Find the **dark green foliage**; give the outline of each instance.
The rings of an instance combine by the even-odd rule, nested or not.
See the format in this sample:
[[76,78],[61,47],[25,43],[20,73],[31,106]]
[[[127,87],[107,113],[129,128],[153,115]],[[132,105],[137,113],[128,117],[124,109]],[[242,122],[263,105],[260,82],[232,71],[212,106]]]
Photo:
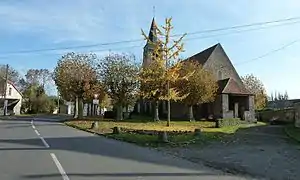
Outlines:
[[22,112],[27,113],[35,114],[36,113],[52,113],[54,110],[56,106],[56,103],[54,99],[53,98],[49,98],[45,92],[45,90],[43,86],[33,85],[28,85],[24,92],[23,93],[24,98],[22,104]]
[[217,119],[216,123],[216,127],[219,128],[233,126],[237,126],[243,123],[242,122],[239,118],[228,118],[226,119]]

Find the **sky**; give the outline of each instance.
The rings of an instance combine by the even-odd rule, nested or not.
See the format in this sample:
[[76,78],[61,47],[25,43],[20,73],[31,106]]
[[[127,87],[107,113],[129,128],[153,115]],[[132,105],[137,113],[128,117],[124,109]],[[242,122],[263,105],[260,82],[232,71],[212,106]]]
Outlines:
[[[254,23],[299,17],[300,2],[296,0],[234,0],[230,1],[212,0],[208,1],[190,0],[183,1],[177,0],[154,0],[150,1],[132,0],[111,0],[107,1],[101,0],[54,0],[50,1],[42,0],[27,0],[23,1],[11,0],[1,0],[0,5],[0,64],[8,64],[24,75],[29,68],[44,68],[53,69],[61,56],[66,53],[72,51],[83,53],[94,52],[100,57],[105,56],[109,51],[131,53],[136,55],[137,61],[141,61],[143,47],[146,42],[140,41],[102,46],[98,44],[121,41],[142,39],[141,30],[149,31],[150,24],[154,15],[158,25],[162,25],[166,17],[172,17],[174,29],[172,34],[188,33]],[[181,57],[188,57],[201,51],[217,43],[221,44],[234,65],[239,75],[253,74],[263,82],[268,94],[275,92],[288,92],[290,98],[300,98],[300,84],[298,80],[300,76],[300,50],[300,42],[298,42],[300,29],[300,21],[299,22],[249,31],[243,31],[236,33],[230,31],[196,34],[188,36],[183,40],[185,44],[185,51]],[[61,49],[53,51],[42,51],[27,53],[15,53],[20,51],[59,48],[63,48],[70,47],[70,49]],[[85,46],[88,45],[98,45],[93,47],[83,48],[71,48],[75,46]],[[289,44],[291,45],[278,51],[273,51]],[[51,92],[55,93],[55,86],[50,86]]]

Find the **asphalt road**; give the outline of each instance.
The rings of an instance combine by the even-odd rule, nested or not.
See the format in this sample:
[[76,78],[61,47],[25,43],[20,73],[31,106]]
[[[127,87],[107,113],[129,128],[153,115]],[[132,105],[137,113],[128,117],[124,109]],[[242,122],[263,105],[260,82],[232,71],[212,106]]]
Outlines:
[[41,119],[35,118],[33,121],[29,119],[1,121],[0,124],[0,180],[34,179],[41,180],[86,180],[155,180],[188,180],[205,179],[209,180],[218,179],[224,180],[247,179],[244,177],[234,176],[177,158],[147,148],[139,147],[135,145],[108,139],[67,127],[55,120],[51,119]]

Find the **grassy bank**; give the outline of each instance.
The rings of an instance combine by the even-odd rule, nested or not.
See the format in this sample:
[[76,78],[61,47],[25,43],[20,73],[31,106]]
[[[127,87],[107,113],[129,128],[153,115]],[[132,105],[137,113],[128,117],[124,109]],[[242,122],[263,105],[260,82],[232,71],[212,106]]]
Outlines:
[[299,142],[300,144],[300,128],[297,128],[292,125],[288,126],[286,126],[285,129],[285,133],[291,138]]

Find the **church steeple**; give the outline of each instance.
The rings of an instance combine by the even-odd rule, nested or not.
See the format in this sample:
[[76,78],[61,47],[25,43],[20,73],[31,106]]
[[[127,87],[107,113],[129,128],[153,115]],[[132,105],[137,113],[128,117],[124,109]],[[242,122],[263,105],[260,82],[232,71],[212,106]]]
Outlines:
[[157,26],[155,20],[155,18],[153,17],[150,29],[148,38],[149,38],[150,41],[154,43],[155,42],[157,41]]
[[143,66],[145,66],[149,65],[152,60],[152,56],[154,49],[154,45],[152,44],[157,42],[157,26],[155,20],[155,18],[153,17],[148,37],[148,40],[145,46],[144,45],[143,60]]

